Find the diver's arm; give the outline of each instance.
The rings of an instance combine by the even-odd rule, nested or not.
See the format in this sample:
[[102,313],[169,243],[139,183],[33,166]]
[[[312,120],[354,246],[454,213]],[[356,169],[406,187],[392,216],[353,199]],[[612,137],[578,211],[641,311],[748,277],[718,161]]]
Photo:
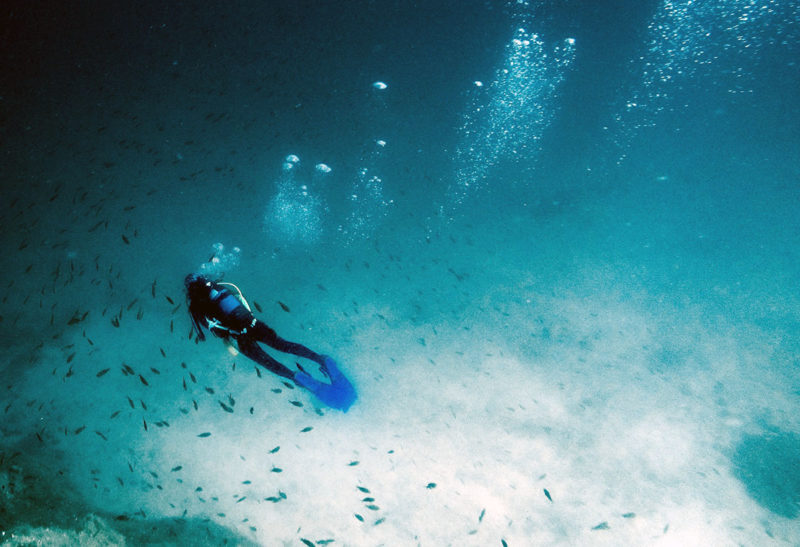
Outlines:
[[198,340],[203,341],[205,340],[205,336],[203,332],[201,327],[201,323],[197,315],[198,315],[191,305],[189,307],[189,312],[192,322],[194,328],[197,334]]

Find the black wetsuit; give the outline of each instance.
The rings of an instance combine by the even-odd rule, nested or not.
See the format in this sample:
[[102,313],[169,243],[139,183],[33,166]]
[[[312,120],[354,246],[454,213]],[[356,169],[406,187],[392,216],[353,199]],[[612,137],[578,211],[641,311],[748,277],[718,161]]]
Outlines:
[[218,337],[236,340],[240,352],[274,373],[289,379],[294,379],[295,372],[291,370],[267,354],[257,343],[263,343],[279,351],[316,361],[320,366],[324,366],[324,356],[318,354],[303,345],[287,341],[279,337],[274,330],[260,320],[256,319],[250,310],[225,286],[199,276],[186,283],[189,311],[199,340],[205,339],[202,327],[207,328]]

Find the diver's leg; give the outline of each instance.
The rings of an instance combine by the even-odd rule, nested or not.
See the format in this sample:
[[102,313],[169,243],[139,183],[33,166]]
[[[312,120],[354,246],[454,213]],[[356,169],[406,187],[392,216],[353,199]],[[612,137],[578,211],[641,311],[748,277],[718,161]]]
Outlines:
[[261,349],[254,338],[250,336],[238,336],[237,340],[239,351],[260,365],[266,368],[272,372],[282,377],[289,379],[294,379],[294,373],[281,363],[274,359]]
[[311,360],[317,363],[321,366],[325,366],[325,357],[300,344],[285,340],[279,337],[274,330],[261,321],[257,321],[256,325],[252,327],[253,337],[260,342],[262,342],[279,351],[291,354]]

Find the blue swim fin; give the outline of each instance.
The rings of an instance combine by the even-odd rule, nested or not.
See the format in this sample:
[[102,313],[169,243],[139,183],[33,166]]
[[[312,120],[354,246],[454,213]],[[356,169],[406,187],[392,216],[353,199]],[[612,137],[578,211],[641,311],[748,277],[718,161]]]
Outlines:
[[330,407],[347,412],[356,400],[357,396],[354,388],[347,378],[339,370],[337,364],[332,358],[326,356],[325,361],[324,368],[330,379],[330,384],[319,381],[302,371],[297,372],[294,377],[295,382],[312,392],[321,402]]

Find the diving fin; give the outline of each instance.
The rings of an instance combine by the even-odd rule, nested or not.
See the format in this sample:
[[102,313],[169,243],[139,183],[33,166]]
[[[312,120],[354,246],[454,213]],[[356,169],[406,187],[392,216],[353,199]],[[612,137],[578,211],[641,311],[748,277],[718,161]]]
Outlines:
[[337,364],[332,358],[325,356],[324,367],[331,380],[330,384],[319,381],[302,371],[296,373],[294,377],[295,382],[312,392],[321,402],[330,407],[347,412],[356,400],[357,396],[354,388],[347,378],[339,370]]

